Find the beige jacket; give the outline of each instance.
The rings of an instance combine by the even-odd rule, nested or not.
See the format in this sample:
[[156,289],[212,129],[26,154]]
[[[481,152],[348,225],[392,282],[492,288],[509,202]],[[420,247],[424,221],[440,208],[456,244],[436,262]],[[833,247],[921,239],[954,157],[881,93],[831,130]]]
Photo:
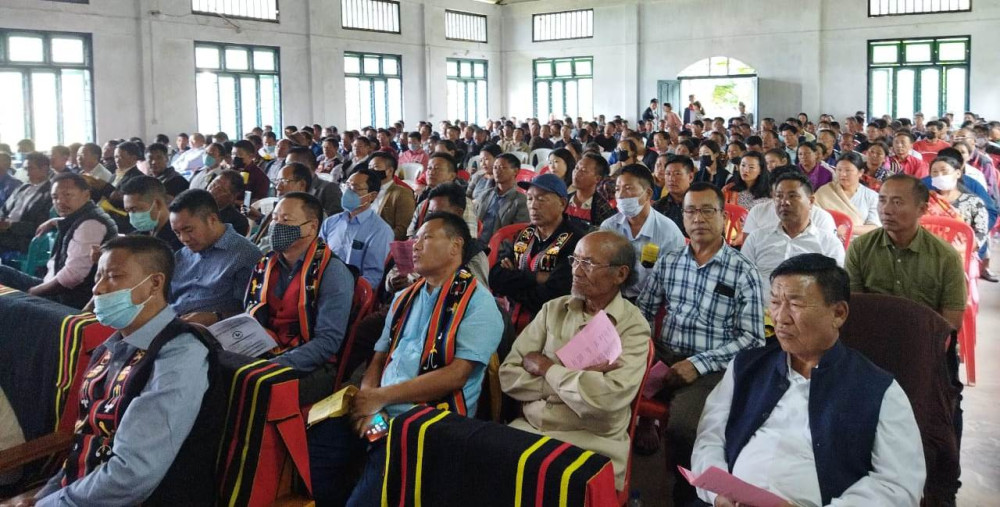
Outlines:
[[[612,459],[618,489],[623,488],[630,446],[628,427],[631,416],[631,404],[637,395],[646,369],[650,338],[650,327],[638,308],[618,294],[605,309],[622,340],[621,367],[606,373],[570,370],[562,366],[555,352],[574,337],[593,317],[583,311],[583,302],[570,296],[564,296],[548,302],[518,337],[499,371],[503,392],[522,402],[523,416],[511,423],[512,427],[549,436],[606,456]],[[544,377],[533,376],[522,367],[522,358],[530,352],[540,352],[555,362]]]

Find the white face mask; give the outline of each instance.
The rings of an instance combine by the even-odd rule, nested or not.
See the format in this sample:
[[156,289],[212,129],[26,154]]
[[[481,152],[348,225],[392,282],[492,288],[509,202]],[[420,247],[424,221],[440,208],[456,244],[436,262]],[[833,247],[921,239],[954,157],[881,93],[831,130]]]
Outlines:
[[958,180],[956,175],[949,174],[947,175],[941,175],[932,177],[931,181],[934,188],[943,191],[952,191],[957,185]]
[[621,198],[616,200],[616,206],[619,211],[628,218],[632,218],[638,215],[642,211],[643,207],[639,202],[639,198],[635,197],[630,197],[628,198]]

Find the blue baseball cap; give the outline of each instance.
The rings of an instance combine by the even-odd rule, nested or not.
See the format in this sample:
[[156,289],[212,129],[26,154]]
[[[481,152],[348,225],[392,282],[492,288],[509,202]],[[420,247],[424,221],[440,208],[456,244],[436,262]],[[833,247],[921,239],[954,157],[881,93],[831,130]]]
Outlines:
[[567,187],[564,181],[558,176],[553,173],[546,173],[535,177],[529,182],[518,182],[517,185],[521,188],[527,190],[531,187],[536,187],[548,192],[553,193],[564,199],[568,199]]

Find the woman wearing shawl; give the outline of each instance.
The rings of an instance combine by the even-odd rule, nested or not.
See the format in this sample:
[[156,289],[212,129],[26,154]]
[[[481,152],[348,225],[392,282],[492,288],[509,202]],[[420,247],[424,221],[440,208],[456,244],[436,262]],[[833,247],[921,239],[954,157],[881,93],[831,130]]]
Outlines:
[[939,156],[932,161],[930,172],[932,184],[931,195],[928,207],[928,214],[947,217],[965,221],[973,230],[976,237],[976,250],[988,239],[989,223],[986,206],[982,199],[967,190],[961,181],[963,164],[960,160],[947,156]]
[[831,183],[820,188],[815,194],[816,203],[823,209],[841,212],[849,217],[853,224],[853,236],[859,236],[882,226],[878,213],[878,192],[861,185],[862,172],[865,168],[865,163],[861,155],[855,152],[844,152],[838,158],[835,170],[835,178]]

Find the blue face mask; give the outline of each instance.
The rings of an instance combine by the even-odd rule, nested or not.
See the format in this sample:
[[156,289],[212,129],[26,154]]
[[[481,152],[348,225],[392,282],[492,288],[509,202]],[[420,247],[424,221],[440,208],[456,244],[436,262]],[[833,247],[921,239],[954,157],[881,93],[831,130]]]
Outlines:
[[203,156],[203,163],[205,167],[211,167],[215,165],[217,161],[213,156],[207,153],[206,152]]
[[146,277],[142,282],[129,289],[123,289],[105,294],[94,296],[93,300],[95,317],[102,324],[120,330],[130,325],[142,310],[148,300],[138,304],[132,303],[132,291],[150,278]]
[[143,212],[129,212],[129,223],[138,231],[145,232],[153,231],[158,224],[157,220],[153,219],[151,209]]
[[341,204],[343,209],[347,211],[352,212],[360,206],[361,204],[360,196],[353,190],[345,186],[343,190],[342,200]]

